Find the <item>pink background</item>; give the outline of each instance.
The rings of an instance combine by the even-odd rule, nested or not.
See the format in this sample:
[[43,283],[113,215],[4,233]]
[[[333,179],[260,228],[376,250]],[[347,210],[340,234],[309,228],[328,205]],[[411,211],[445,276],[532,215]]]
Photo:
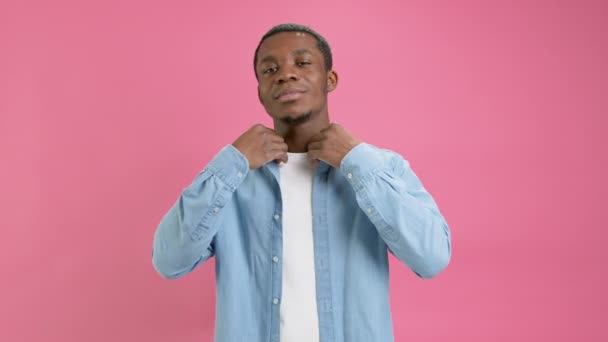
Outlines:
[[183,279],[168,282],[156,274],[151,263],[152,238],[158,222],[184,188],[219,149],[256,122],[271,124],[256,98],[251,56],[261,35],[274,24],[291,21],[308,24],[326,36],[334,50],[335,68],[341,77],[338,88],[330,97],[330,115],[364,141],[400,152],[409,161],[444,213],[453,232],[453,259],[447,270],[434,280],[420,280],[402,264],[391,258],[391,295],[396,341],[606,341],[607,273],[607,154],[608,2],[599,1],[469,1],[246,1],[236,2],[112,0],[108,1],[2,1],[0,5],[0,273],[0,341],[212,341],[214,313],[214,266],[211,260]]

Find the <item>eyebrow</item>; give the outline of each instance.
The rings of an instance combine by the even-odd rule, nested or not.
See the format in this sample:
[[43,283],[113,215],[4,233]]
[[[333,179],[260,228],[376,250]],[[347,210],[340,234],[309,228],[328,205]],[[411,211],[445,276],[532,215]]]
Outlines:
[[[293,52],[293,54],[297,56],[308,55],[313,55],[313,53],[308,49],[302,48],[304,49],[298,49]],[[277,61],[275,57],[271,55],[268,55],[264,57],[258,62],[258,64],[262,64],[268,62],[275,62]]]

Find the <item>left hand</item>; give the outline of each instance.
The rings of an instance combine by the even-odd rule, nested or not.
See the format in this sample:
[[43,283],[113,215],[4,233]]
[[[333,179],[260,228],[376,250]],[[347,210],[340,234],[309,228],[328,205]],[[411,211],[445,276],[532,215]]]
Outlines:
[[308,144],[308,157],[310,161],[321,160],[335,168],[339,168],[342,160],[346,154],[361,142],[340,125],[333,123],[327,128],[312,137]]

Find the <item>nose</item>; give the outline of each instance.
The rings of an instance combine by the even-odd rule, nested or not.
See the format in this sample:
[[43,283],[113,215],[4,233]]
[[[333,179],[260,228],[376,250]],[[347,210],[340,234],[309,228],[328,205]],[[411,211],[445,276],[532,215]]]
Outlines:
[[295,70],[294,66],[287,66],[287,65],[280,69],[278,77],[277,76],[276,81],[279,85],[288,81],[296,81],[300,78]]

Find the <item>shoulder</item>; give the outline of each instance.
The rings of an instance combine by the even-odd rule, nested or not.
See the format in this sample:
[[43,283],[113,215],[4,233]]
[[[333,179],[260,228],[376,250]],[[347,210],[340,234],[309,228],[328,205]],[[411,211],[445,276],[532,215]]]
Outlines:
[[381,148],[372,144],[368,143],[361,143],[353,148],[345,157],[343,161],[355,160],[360,161],[371,161],[380,162],[383,164],[390,163],[388,164],[401,163],[408,163],[403,156],[399,153],[393,150],[385,148]]

